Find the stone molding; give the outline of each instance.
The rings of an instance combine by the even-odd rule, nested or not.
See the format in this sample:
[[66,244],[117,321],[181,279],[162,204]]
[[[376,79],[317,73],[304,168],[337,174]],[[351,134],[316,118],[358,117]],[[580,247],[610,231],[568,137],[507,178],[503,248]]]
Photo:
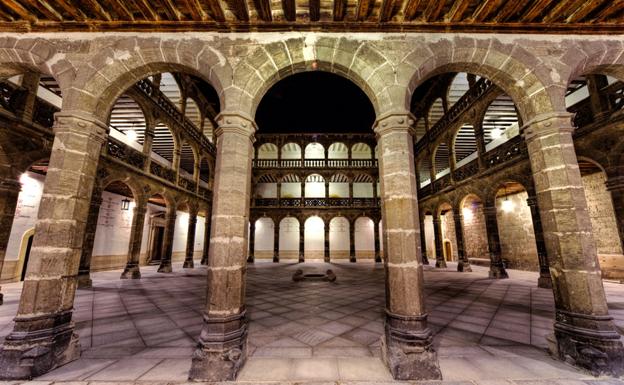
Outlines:
[[223,133],[232,133],[247,136],[252,140],[254,134],[258,128],[255,122],[245,114],[241,112],[236,112],[222,111],[216,118],[218,126],[215,129],[215,134],[218,139]]
[[552,134],[559,133],[571,133],[575,130],[572,121],[573,114],[563,111],[560,112],[554,111],[551,113],[538,115],[523,125],[520,130],[522,137],[526,140],[527,144],[538,138]]
[[406,111],[402,113],[390,113],[379,116],[374,125],[373,124],[373,129],[377,136],[377,140],[381,136],[396,132],[408,132],[413,138],[415,135],[415,127],[414,129],[415,118],[411,112]]

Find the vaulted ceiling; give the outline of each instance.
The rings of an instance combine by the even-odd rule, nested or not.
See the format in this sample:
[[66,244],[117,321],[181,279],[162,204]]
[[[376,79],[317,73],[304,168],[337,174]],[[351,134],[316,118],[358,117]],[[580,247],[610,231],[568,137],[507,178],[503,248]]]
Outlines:
[[420,31],[533,32],[564,33],[621,32],[624,19],[624,0],[518,0],[514,1],[494,0],[3,0],[0,4],[0,31],[49,31],[68,30],[87,31],[126,30],[236,31],[257,30],[313,30]]

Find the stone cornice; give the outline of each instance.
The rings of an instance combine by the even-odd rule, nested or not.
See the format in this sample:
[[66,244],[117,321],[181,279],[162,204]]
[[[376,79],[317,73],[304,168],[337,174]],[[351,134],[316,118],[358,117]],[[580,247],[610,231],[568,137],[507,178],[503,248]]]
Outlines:
[[385,114],[379,116],[374,125],[373,128],[378,137],[394,132],[401,131],[406,131],[413,136],[415,135],[415,131],[414,127],[415,119],[411,112],[406,111],[404,112],[392,112]]
[[565,111],[554,111],[551,113],[538,115],[523,125],[520,131],[527,143],[539,137],[556,133],[562,133],[566,132],[571,133],[574,131],[574,127],[572,123],[573,114]]

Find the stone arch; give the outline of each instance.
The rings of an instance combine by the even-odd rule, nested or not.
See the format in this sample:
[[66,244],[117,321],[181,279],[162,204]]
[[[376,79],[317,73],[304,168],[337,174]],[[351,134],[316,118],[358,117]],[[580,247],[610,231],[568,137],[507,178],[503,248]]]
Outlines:
[[294,38],[261,46],[247,56],[234,70],[234,85],[225,91],[233,94],[233,98],[249,116],[254,116],[260,101],[266,92],[276,83],[287,76],[302,72],[318,70],[329,72],[345,77],[362,89],[372,103],[377,115],[390,110],[394,104],[392,101],[397,93],[392,91],[393,86],[388,86],[388,79],[395,80],[396,75],[393,64],[370,42],[357,42],[344,37],[340,38],[325,36],[316,38]]
[[115,182],[120,182],[125,184],[131,191],[136,202],[138,202],[143,199],[146,199],[144,186],[143,186],[133,178],[130,174],[123,172],[119,172],[111,171],[109,167],[108,170],[111,174],[106,177],[101,179],[97,179],[97,187],[100,191],[104,191],[109,185]]
[[215,89],[220,101],[221,111],[227,108],[223,90],[229,84],[232,72],[227,61],[221,53],[206,42],[196,39],[188,39],[178,43],[157,38],[145,39],[125,39],[122,43],[113,39],[110,46],[101,47],[97,54],[93,56],[78,68],[75,82],[67,97],[68,110],[77,110],[89,113],[104,122],[113,102],[127,89],[140,80],[152,75],[165,72],[179,72],[192,74],[205,81]]
[[62,59],[54,61],[51,60],[57,52],[57,48],[55,44],[43,39],[18,39],[10,37],[5,37],[0,43],[0,78],[13,76],[26,71],[32,71],[41,73],[53,77],[59,85],[63,94],[70,85],[70,81],[74,78],[75,71],[70,63],[66,59]]
[[580,44],[574,47],[569,48],[566,57],[570,59],[575,58],[579,59],[570,65],[570,72],[567,77],[566,85],[578,77],[584,75],[592,73],[598,73],[611,76],[624,82],[624,46],[621,41],[604,41],[599,46],[595,44]]
[[436,75],[447,72],[465,72],[487,78],[506,92],[514,101],[518,109],[523,122],[529,122],[532,117],[554,111],[565,111],[564,100],[558,100],[559,94],[555,92],[551,94],[548,88],[553,82],[550,76],[550,69],[543,66],[537,58],[525,49],[513,44],[504,44],[494,39],[486,40],[480,40],[462,37],[456,37],[452,39],[441,39],[424,47],[417,45],[411,53],[406,56],[400,72],[408,72],[409,85],[402,104],[406,110],[409,109],[411,97],[415,89],[426,80]]

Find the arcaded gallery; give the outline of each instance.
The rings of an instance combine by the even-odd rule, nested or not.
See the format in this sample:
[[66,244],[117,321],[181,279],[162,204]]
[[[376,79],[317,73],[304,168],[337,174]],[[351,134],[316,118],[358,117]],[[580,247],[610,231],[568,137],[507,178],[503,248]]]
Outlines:
[[2,0],[0,8],[0,382],[12,385],[182,384],[187,382],[304,385],[436,384],[459,385],[624,385],[624,1],[614,0]]

